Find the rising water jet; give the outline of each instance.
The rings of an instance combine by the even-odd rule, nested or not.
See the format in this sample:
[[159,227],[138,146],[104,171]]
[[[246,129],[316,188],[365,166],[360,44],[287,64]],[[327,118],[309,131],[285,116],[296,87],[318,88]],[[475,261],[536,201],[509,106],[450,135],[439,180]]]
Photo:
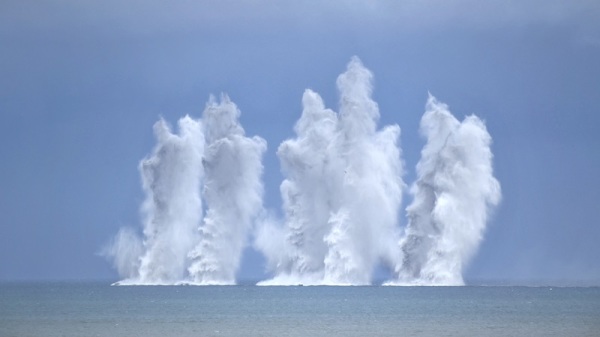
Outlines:
[[254,247],[264,254],[271,277],[258,285],[369,285],[376,266],[383,264],[394,270],[394,278],[387,285],[463,285],[462,272],[480,245],[491,213],[501,200],[500,185],[493,175],[491,139],[483,121],[475,116],[468,116],[461,122],[452,115],[447,106],[430,95],[421,121],[420,132],[426,140],[417,169],[417,179],[410,190],[413,200],[406,209],[407,223],[402,226],[400,213],[405,185],[402,179],[404,168],[399,144],[400,128],[397,124],[378,128],[379,108],[372,98],[373,74],[354,56],[336,82],[340,98],[339,113],[327,108],[318,93],[307,89],[302,96],[303,112],[294,127],[295,137],[281,143],[277,152],[285,179],[280,186],[284,219],[257,216],[268,214],[263,208],[262,158],[267,144],[261,137],[246,137],[239,120],[240,110],[225,94],[219,101],[211,97],[201,119],[185,117],[178,122],[178,132],[172,132],[165,120],[159,120],[154,127],[157,143],[151,155],[139,164],[146,198],[141,208],[143,232],[141,236],[129,228],[121,229],[106,250],[123,280],[117,284],[234,284],[243,249],[253,229]]

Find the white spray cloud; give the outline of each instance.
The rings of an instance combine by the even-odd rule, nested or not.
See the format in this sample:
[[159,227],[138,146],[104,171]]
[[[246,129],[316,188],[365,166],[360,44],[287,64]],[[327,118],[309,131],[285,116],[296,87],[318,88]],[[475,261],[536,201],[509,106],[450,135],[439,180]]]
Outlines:
[[133,229],[129,227],[123,227],[118,232],[116,236],[101,250],[99,254],[113,262],[113,266],[117,271],[120,276],[129,279],[137,278],[139,274],[140,258],[143,253],[143,248],[142,241]]
[[[325,108],[321,96],[307,89],[303,96],[303,103],[304,107],[301,119],[297,123],[294,129],[299,138],[285,141],[281,144],[278,150],[283,172],[288,177],[280,186],[286,218],[285,248],[282,252],[288,253],[280,263],[279,270],[291,275],[310,279],[322,277],[326,248],[323,239],[328,230],[326,225],[331,205],[334,201],[330,191],[335,181],[328,181],[327,177],[331,175],[333,158],[334,154],[331,149],[332,141],[335,137],[337,126],[337,115],[332,111]],[[307,279],[303,282],[309,283]]]
[[122,229],[104,251],[124,279],[118,284],[234,284],[242,253],[254,221],[259,215],[264,217],[255,231],[255,247],[264,253],[274,277],[260,285],[318,284],[325,285],[370,285],[373,272],[379,262],[395,268],[397,278],[388,284],[463,285],[462,272],[481,242],[490,211],[501,201],[500,185],[493,175],[491,139],[483,122],[473,115],[460,122],[448,111],[448,107],[430,95],[421,124],[421,132],[427,140],[417,167],[418,178],[411,188],[413,202],[407,208],[408,224],[400,237],[398,222],[404,184],[402,180],[403,168],[399,145],[400,128],[396,125],[377,128],[379,112],[377,103],[372,100],[372,75],[355,56],[336,81],[340,96],[340,113],[327,109],[319,95],[307,89],[302,98],[303,112],[294,129],[297,137],[282,142],[277,151],[285,178],[280,187],[283,202],[284,220],[279,221],[262,211],[262,159],[267,143],[260,137],[247,138],[239,122],[240,110],[224,95],[219,103],[211,97],[200,121],[186,116],[180,120],[178,133],[173,133],[162,119],[154,127],[157,143],[152,154],[139,164],[146,198],[141,209],[143,217],[143,240],[130,229]]
[[[103,254],[111,258],[123,280],[117,284],[233,284],[241,255],[252,220],[262,208],[262,156],[266,148],[266,142],[259,137],[249,138],[244,136],[244,131],[238,120],[240,112],[226,95],[219,104],[211,97],[201,120],[195,120],[187,116],[179,120],[179,134],[172,133],[166,122],[161,119],[153,126],[157,142],[152,155],[140,162],[143,189],[146,195],[141,211],[143,222],[143,240],[130,230],[122,229]],[[207,215],[203,217],[203,198]]]
[[284,248],[272,255],[273,249],[259,245],[275,270],[275,277],[260,284],[369,284],[373,270],[380,261],[393,264],[398,255],[396,241],[397,216],[402,194],[402,165],[397,144],[400,130],[397,125],[387,127],[378,132],[376,127],[379,116],[378,105],[371,99],[372,89],[372,75],[355,56],[350,62],[346,71],[336,80],[340,94],[340,114],[326,109],[319,95],[309,90],[304,93],[302,116],[295,126],[296,138],[287,140],[280,145],[278,152],[286,179],[281,185],[285,222],[283,233],[273,229],[260,231],[265,235],[275,235],[269,239],[259,237],[259,242],[267,242],[284,238]]
[[207,208],[207,213],[200,228],[201,240],[189,254],[192,261],[189,272],[192,283],[203,284],[235,284],[235,276],[252,222],[262,207],[263,187],[261,178],[263,169],[262,157],[266,149],[266,142],[260,137],[249,138],[244,136],[244,131],[238,120],[240,112],[236,106],[227,96],[223,96],[220,104],[211,98],[202,116],[206,131],[206,151],[204,157],[205,178],[203,195]]
[[[120,274],[127,278],[119,284],[172,284],[182,280],[186,275],[187,255],[197,239],[197,227],[202,215],[202,205],[199,192],[202,175],[202,158],[204,143],[201,123],[187,116],[179,120],[179,134],[173,134],[164,119],[159,120],[154,126],[154,131],[157,142],[152,155],[142,160],[139,167],[142,178],[142,186],[146,196],[141,209],[143,221],[143,252],[139,257],[139,270],[135,273]],[[116,247],[131,245],[137,245],[137,238],[131,233],[125,236],[119,235]],[[116,252],[124,252],[114,257],[116,262],[135,257],[120,248]],[[136,265],[137,261],[130,264]]]
[[430,94],[421,124],[421,132],[427,140],[417,167],[418,179],[411,189],[414,199],[407,211],[409,222],[400,244],[403,254],[403,261],[398,267],[398,280],[391,283],[400,284],[451,285],[463,285],[462,271],[476,251],[482,240],[491,209],[498,204],[501,198],[500,185],[493,175],[491,144],[491,138],[483,122],[477,116],[468,116],[461,124],[449,111],[447,105],[439,102]]

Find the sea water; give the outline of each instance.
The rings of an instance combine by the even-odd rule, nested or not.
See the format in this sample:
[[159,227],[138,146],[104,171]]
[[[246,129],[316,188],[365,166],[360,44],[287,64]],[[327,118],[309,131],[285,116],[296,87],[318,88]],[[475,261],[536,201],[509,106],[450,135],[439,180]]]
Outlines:
[[574,336],[600,336],[600,288],[512,287],[332,287],[184,286],[113,286],[95,283],[0,283],[0,336],[265,336]]

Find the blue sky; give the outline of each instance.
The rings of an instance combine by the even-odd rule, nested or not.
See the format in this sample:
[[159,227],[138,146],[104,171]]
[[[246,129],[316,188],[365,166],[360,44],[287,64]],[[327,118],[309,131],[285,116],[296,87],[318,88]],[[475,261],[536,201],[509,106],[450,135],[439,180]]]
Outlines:
[[[402,129],[401,142],[407,171],[406,182],[412,182],[423,141],[417,133],[428,91],[447,104],[458,118],[474,113],[484,119],[493,138],[496,176],[503,186],[503,200],[488,228],[485,240],[465,276],[469,280],[600,282],[600,227],[598,208],[600,197],[600,136],[597,132],[600,119],[600,4],[592,1],[379,1],[234,1],[108,1],[6,1],[0,3],[0,260],[0,279],[116,279],[116,272],[96,253],[122,225],[139,226],[139,205],[143,198],[137,164],[153,148],[152,124],[161,116],[173,123],[184,114],[199,116],[210,93],[227,92],[242,111],[242,122],[249,135],[260,135],[269,143],[265,161],[265,207],[280,211],[279,185],[282,179],[275,148],[293,133],[293,126],[301,111],[301,97],[305,87],[320,92],[329,108],[337,109],[336,78],[354,54],[375,74],[375,97],[381,112],[380,125],[398,123]],[[246,251],[239,279],[263,279],[263,261],[255,251]]]

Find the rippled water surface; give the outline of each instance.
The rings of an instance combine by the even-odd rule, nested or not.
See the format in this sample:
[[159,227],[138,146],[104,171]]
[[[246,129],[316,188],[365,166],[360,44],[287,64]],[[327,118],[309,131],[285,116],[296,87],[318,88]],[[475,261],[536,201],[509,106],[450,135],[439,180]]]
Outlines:
[[95,283],[5,283],[0,285],[0,336],[517,336],[600,336],[600,288],[498,287],[268,287],[244,286],[200,287],[185,286],[119,287]]

